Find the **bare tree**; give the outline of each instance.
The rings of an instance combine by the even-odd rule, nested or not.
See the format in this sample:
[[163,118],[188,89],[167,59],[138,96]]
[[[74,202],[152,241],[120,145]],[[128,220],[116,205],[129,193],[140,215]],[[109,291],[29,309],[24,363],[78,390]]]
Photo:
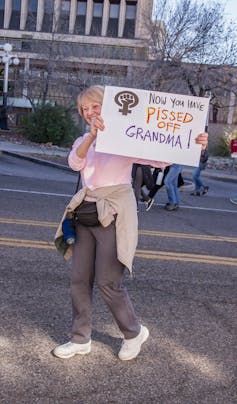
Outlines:
[[150,22],[150,38],[149,42],[150,54],[150,62],[143,86],[156,88],[161,91],[173,91],[191,94],[195,96],[203,96],[211,93],[212,102],[218,108],[228,106],[223,104],[222,96],[224,92],[233,92],[237,95],[236,79],[237,75],[237,44],[236,25],[225,20],[224,7],[220,2],[211,2],[208,6],[201,2],[193,0],[177,0],[173,5],[165,0],[159,0],[155,12],[155,20]]

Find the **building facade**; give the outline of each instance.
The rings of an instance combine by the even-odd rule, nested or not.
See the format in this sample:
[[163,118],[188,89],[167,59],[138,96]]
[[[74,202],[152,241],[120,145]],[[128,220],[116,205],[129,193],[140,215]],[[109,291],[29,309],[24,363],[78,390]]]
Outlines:
[[[134,73],[134,69],[145,69],[147,57],[147,38],[148,34],[146,25],[151,20],[153,4],[153,0],[10,0],[0,0],[0,44],[8,42],[13,45],[13,49],[20,60],[20,64],[16,69],[10,68],[9,85],[9,95],[18,100],[18,104],[30,106],[29,99],[45,98],[67,102],[74,87],[76,93],[88,80],[88,76],[91,72],[91,80],[119,85],[125,83]],[[67,91],[64,84],[68,82]],[[4,52],[0,51],[0,58]]]
[[67,35],[79,35],[121,38],[136,38],[140,39],[146,36],[144,21],[146,17],[151,18],[153,5],[153,0],[0,0],[0,29],[16,31],[15,36],[20,37],[16,32],[31,32],[34,38],[33,32],[42,33],[63,33]]

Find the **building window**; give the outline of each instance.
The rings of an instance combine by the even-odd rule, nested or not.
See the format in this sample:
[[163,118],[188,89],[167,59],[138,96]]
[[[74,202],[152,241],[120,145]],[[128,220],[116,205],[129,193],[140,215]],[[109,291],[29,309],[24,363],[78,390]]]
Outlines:
[[118,25],[119,17],[120,5],[120,1],[118,0],[110,0],[110,5],[109,20],[108,25],[107,36],[112,37],[117,37],[118,35]]
[[4,14],[5,2],[4,0],[0,0],[0,29],[4,28],[3,27],[4,19]]
[[54,0],[46,0],[45,3],[45,13],[49,14],[53,14],[54,6]]
[[102,24],[103,8],[103,1],[101,0],[94,0],[93,12],[93,16],[90,34],[96,36],[101,35]]
[[78,1],[77,4],[77,13],[75,27],[75,34],[80,35],[86,34],[85,33],[85,26],[86,16],[87,2],[85,1]]
[[21,7],[21,0],[13,0],[12,7],[13,11],[20,11]]
[[37,0],[30,0],[29,3],[29,12],[37,12],[37,2],[38,4]]
[[37,10],[37,0],[31,0],[29,1],[28,16],[27,14],[26,29],[28,31],[35,31],[36,29]]
[[77,14],[79,15],[86,16],[86,14],[87,2],[85,1],[78,1]]
[[70,0],[62,0],[61,7],[62,13],[66,13],[69,14],[70,8]]
[[69,25],[70,4],[70,0],[62,0],[61,5],[61,10],[59,22],[58,31],[60,33],[68,33]]
[[20,14],[21,4],[21,0],[13,0],[12,5],[12,11],[11,18],[10,22],[9,29],[14,29],[18,30],[20,26]]
[[134,38],[135,36],[135,27],[136,15],[137,5],[137,1],[127,0],[126,3],[126,13],[124,31],[124,37],[129,38]]
[[43,21],[42,28],[42,32],[52,32],[52,27],[53,17],[54,7],[53,0],[46,0],[45,3],[45,7]]

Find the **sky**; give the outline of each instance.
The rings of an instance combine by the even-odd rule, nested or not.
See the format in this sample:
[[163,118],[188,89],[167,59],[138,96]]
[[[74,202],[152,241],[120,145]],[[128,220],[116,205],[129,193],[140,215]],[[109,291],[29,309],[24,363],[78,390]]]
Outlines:
[[[226,4],[226,9],[227,17],[234,20],[236,23],[237,21],[237,1],[235,0],[222,0],[221,3]],[[208,0],[205,1],[208,3]]]
[[[226,5],[225,7],[226,13],[226,17],[231,20],[233,20],[237,25],[237,0],[216,0],[214,1],[218,1],[224,5]],[[200,4],[202,1],[207,4],[206,5],[210,4],[210,5],[212,4],[212,0],[195,0],[198,2],[200,1]],[[154,0],[154,4],[155,3],[159,4],[159,0]],[[170,0],[170,2],[176,1],[174,0]]]

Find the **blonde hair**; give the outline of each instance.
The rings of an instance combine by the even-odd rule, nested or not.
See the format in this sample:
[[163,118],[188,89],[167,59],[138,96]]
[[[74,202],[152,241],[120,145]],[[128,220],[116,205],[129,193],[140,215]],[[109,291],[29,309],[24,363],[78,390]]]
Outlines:
[[77,100],[78,110],[80,115],[83,116],[83,114],[82,105],[85,100],[89,100],[93,102],[99,103],[102,105],[104,93],[104,87],[100,85],[93,85],[86,89],[85,89],[78,95]]

